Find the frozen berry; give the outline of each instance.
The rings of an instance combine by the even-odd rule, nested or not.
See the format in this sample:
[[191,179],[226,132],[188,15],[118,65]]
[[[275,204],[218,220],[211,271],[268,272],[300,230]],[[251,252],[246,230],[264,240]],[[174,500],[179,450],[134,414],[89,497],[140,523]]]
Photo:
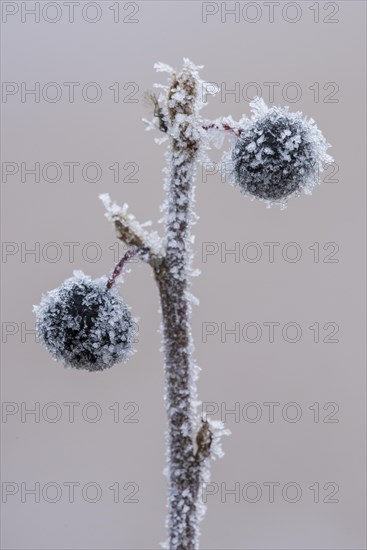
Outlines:
[[309,194],[319,179],[319,173],[323,168],[323,163],[333,160],[325,153],[329,146],[312,119],[307,121],[300,112],[290,113],[287,108],[273,107],[268,109],[262,100],[252,103],[254,115],[242,132],[233,149],[232,156],[234,183],[239,186],[243,193],[271,202],[280,202],[292,194],[297,195],[302,190]]
[[119,362],[127,360],[132,353],[132,346],[135,335],[134,323],[129,309],[122,299],[116,287],[107,288],[107,277],[93,280],[80,271],[76,271],[73,276],[65,281],[60,287],[49,292],[43,296],[39,306],[35,306],[37,335],[39,340],[51,354],[54,359],[62,362],[65,366],[92,371],[99,371],[110,367]]

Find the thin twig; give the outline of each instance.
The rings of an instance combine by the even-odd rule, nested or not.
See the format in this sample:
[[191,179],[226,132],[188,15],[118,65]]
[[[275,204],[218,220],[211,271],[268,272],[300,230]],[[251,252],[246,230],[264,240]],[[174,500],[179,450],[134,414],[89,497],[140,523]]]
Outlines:
[[141,257],[155,269],[159,267],[162,259],[162,253],[160,239],[158,235],[150,233],[136,220],[135,216],[127,213],[127,205],[120,207],[112,202],[108,194],[102,194],[100,197],[106,209],[106,217],[114,223],[118,239],[124,242],[127,246],[131,246],[140,249],[144,249],[145,255]]
[[107,282],[107,289],[111,288],[115,282],[118,276],[120,275],[125,264],[127,262],[132,258],[139,253],[144,252],[147,250],[142,247],[140,248],[133,248],[129,249],[116,265],[114,270]]
[[216,130],[222,130],[230,132],[234,134],[238,137],[242,134],[242,129],[238,127],[234,127],[229,124],[225,122],[221,122],[215,121],[216,122],[209,121],[205,121],[202,127],[205,130],[215,129]]

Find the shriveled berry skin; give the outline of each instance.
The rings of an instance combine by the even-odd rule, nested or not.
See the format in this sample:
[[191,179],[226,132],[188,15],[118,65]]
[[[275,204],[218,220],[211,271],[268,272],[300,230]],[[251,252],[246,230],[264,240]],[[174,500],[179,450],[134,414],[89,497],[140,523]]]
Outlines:
[[94,280],[80,272],[74,272],[74,276],[66,281],[58,288],[49,292],[43,296],[40,305],[33,308],[36,314],[36,328],[38,339],[47,349],[55,360],[60,361],[66,366],[91,371],[100,371],[113,366],[116,363],[127,360],[132,355],[132,346],[135,335],[134,323],[129,309],[123,301],[115,286],[107,290],[105,277]]
[[234,183],[240,187],[242,192],[257,198],[270,202],[280,202],[291,195],[297,195],[303,190],[307,193],[311,192],[312,187],[318,183],[319,173],[323,167],[323,163],[332,158],[325,154],[329,146],[312,120],[308,121],[302,117],[302,112],[290,113],[287,108],[281,108],[273,107],[269,109],[262,104],[262,112],[256,112],[251,122],[241,134],[234,146],[232,156]]

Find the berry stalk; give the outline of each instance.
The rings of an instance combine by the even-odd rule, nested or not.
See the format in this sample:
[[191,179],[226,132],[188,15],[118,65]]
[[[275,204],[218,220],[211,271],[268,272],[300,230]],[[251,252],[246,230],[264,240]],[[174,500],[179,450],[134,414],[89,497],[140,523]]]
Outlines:
[[121,273],[126,262],[127,262],[139,253],[147,251],[146,250],[146,249],[142,247],[140,248],[132,248],[127,251],[115,267],[113,272],[109,278],[108,278],[106,286],[107,286],[107,290],[111,288],[115,282],[117,278]]

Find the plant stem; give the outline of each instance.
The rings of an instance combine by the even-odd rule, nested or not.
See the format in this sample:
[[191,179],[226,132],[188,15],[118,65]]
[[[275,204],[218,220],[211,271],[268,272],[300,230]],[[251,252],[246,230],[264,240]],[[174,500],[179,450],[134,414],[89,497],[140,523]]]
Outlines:
[[[169,550],[193,550],[198,548],[198,493],[201,477],[202,459],[199,448],[195,454],[194,445],[196,422],[193,402],[196,397],[195,377],[194,366],[191,359],[192,347],[190,328],[190,308],[187,297],[188,285],[188,272],[190,256],[189,245],[194,172],[199,145],[194,137],[194,129],[190,127],[191,121],[190,117],[195,113],[195,105],[197,90],[189,68],[184,68],[178,77],[174,78],[168,97],[168,105],[174,105],[168,111],[170,119],[170,127],[176,127],[170,145],[167,189],[165,254],[155,273],[160,295],[162,314],[166,388],[165,395],[168,419],[168,465],[169,473],[168,514]],[[171,100],[177,92],[182,100]]]
[[197,398],[196,386],[197,368],[192,360],[193,347],[190,326],[189,281],[188,277],[191,257],[190,243],[191,211],[193,200],[195,165],[199,154],[202,124],[199,114],[199,96],[201,84],[195,67],[189,60],[184,60],[184,67],[178,75],[173,72],[164,110],[158,112],[165,125],[164,130],[170,138],[166,185],[167,200],[165,206],[165,237],[163,249],[156,250],[151,247],[149,236],[133,216],[127,214],[125,207],[121,208],[111,202],[107,195],[101,196],[107,210],[107,217],[115,223],[118,238],[130,246],[143,247],[146,252],[144,258],[152,267],[159,291],[161,304],[165,373],[165,395],[168,423],[167,443],[168,447],[168,514],[167,521],[169,550],[197,550],[202,506],[199,501],[199,488],[208,470],[213,439],[213,435],[208,421],[198,419],[194,403]]
[[192,382],[190,372],[190,355],[188,349],[189,337],[186,325],[187,319],[187,309],[184,304],[182,289],[178,292],[176,282],[164,271],[158,281],[161,301],[163,321],[163,334],[165,346],[165,368],[166,396],[168,420],[168,445],[169,475],[168,518],[169,544],[170,550],[192,550],[196,548],[197,528],[196,498],[198,489],[197,471],[193,445],[192,404],[190,389]]

